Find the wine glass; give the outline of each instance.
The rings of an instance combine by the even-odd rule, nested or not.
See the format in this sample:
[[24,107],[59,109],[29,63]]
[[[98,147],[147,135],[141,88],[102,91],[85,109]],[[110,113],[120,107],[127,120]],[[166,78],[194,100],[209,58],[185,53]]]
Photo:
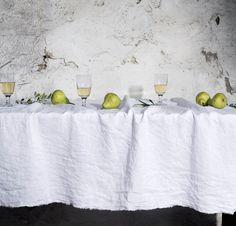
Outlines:
[[91,92],[92,82],[91,74],[87,73],[85,74],[77,74],[76,79],[78,95],[81,97],[82,101],[82,106],[86,107],[86,103],[87,99]]
[[3,73],[5,74],[0,74],[0,85],[2,92],[5,96],[5,105],[3,106],[11,107],[12,105],[10,101],[11,96],[14,92],[15,87],[15,83],[13,74],[9,73]]
[[157,105],[163,105],[163,96],[165,93],[167,89],[168,79],[168,75],[166,74],[155,74],[154,88],[156,93],[158,94],[158,100]]
[[131,98],[138,99],[142,98],[143,92],[143,87],[138,85],[132,85],[134,86],[130,86],[128,91],[129,93],[129,97]]

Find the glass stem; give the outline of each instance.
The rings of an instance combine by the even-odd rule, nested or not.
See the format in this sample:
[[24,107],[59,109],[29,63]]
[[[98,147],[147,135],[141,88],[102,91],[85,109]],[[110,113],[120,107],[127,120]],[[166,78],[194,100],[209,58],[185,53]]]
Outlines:
[[161,104],[163,99],[163,95],[161,94],[159,94],[158,97],[158,104]]
[[87,98],[82,98],[82,106],[86,107],[86,102]]
[[10,105],[10,98],[11,96],[10,95],[6,95],[6,104],[7,106]]

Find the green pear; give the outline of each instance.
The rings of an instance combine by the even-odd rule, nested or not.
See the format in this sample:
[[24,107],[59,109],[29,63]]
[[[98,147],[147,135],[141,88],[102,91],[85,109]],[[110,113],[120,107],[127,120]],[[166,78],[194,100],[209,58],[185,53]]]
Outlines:
[[212,106],[212,98],[209,98],[208,102],[207,103],[208,106]]
[[71,103],[70,103],[69,99],[66,97],[65,93],[61,90],[55,90],[52,95],[51,98],[51,102],[56,105],[57,104],[73,104]]
[[118,95],[117,95],[114,93],[109,93],[105,95],[103,105],[102,103],[102,108],[107,109],[114,109],[119,108],[120,104],[121,104],[121,100]]
[[219,109],[223,109],[227,104],[228,100],[227,102],[227,97],[222,93],[217,93],[217,95],[216,93],[212,99],[211,98],[210,105],[212,106]]
[[200,92],[196,97],[196,103],[202,106],[207,106],[208,104],[209,99],[210,101],[210,97],[208,93],[206,92]]

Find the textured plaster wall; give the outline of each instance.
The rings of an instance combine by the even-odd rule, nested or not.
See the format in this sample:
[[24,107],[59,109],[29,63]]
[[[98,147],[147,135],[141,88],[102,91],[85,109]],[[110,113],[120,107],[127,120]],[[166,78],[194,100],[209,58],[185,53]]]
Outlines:
[[[16,97],[18,98],[30,95],[35,91],[48,93],[57,88],[63,89],[70,98],[76,98],[75,75],[79,69],[88,66],[93,76],[93,87],[92,98],[101,98],[107,91],[114,91],[121,95],[126,95],[129,85],[142,84],[146,97],[155,97],[153,86],[153,75],[157,72],[167,72],[169,76],[169,89],[167,93],[167,97],[181,96],[193,101],[197,91],[205,90],[213,94],[220,91],[226,93],[230,100],[236,102],[236,98],[233,94],[236,89],[236,0],[0,0],[0,64],[0,72],[14,71],[17,82]],[[9,65],[3,66],[10,61]]]

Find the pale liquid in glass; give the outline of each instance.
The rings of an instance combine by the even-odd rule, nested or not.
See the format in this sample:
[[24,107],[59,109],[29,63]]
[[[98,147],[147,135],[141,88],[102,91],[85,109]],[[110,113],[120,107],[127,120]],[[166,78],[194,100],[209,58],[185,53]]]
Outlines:
[[15,82],[2,82],[0,83],[2,87],[2,93],[6,96],[11,96],[13,94],[15,86]]
[[89,88],[80,88],[82,87],[78,88],[80,87],[77,88],[78,94],[81,98],[86,98],[90,95],[91,91],[91,90],[90,86]]
[[166,92],[167,88],[167,85],[165,84],[158,84],[154,85],[155,88],[155,92],[160,95],[162,95]]

